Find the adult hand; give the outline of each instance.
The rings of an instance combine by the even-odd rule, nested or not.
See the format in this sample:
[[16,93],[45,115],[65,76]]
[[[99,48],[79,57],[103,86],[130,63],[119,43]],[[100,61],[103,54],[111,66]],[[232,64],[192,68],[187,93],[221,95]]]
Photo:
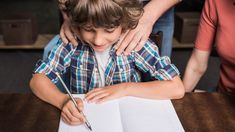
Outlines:
[[128,31],[122,36],[121,36],[120,40],[116,46],[117,50],[116,54],[118,55],[122,54],[123,51],[124,53],[124,55],[128,55],[132,50],[136,50],[137,51],[141,49],[142,48],[149,37],[149,36],[152,31],[153,24],[150,23],[146,20],[141,18],[136,28]]
[[65,20],[61,27],[60,34],[61,40],[62,38],[63,43],[68,44],[66,43],[70,42],[75,46],[79,45],[78,44],[75,38],[71,27],[72,27],[70,22],[67,18],[67,20]]
[[108,86],[101,88],[96,88],[89,92],[85,95],[85,100],[89,103],[101,103],[111,100],[116,99],[122,97],[126,95],[126,84],[128,83],[124,83],[120,84]]
[[[79,125],[84,123],[85,121],[85,117],[81,114],[79,112],[76,108],[73,102],[70,99],[66,101],[63,106],[62,109],[61,113],[62,119],[64,122],[70,125]],[[83,109],[83,103],[81,99],[76,99],[76,102],[80,111],[84,110]]]

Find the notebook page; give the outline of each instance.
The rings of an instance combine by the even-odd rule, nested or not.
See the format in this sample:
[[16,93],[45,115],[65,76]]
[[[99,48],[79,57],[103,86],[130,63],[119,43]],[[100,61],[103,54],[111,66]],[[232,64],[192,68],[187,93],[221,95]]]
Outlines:
[[155,131],[164,132],[184,132],[184,130],[180,122],[172,104],[170,100],[152,100],[139,98],[131,97],[127,97],[120,100],[119,99],[119,104],[123,126],[124,132],[157,132]]
[[[122,132],[123,130],[121,121],[120,117],[120,113],[119,109],[118,100],[115,100],[100,104],[90,104],[84,103],[84,111],[83,111],[90,123],[92,127],[93,132]],[[86,127],[85,125],[73,126],[68,125],[61,120],[60,121],[59,128],[59,132],[90,132]],[[74,97],[84,97],[81,95],[74,95]]]

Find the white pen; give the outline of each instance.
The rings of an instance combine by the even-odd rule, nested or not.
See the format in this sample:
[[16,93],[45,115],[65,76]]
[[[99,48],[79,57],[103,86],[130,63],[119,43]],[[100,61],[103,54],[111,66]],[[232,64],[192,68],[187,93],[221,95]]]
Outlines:
[[59,74],[59,73],[56,72],[57,77],[58,77],[61,82],[63,86],[67,92],[72,101],[79,112],[81,114],[85,117],[86,122],[85,123],[87,127],[91,132],[92,130],[91,125],[90,124],[86,118],[86,117],[83,112],[79,110],[78,106],[74,98],[70,92],[62,79]]

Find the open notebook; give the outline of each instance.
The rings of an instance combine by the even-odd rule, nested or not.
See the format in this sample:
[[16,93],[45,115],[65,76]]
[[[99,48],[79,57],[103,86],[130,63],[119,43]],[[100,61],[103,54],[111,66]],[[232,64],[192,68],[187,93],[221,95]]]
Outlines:
[[[84,113],[92,126],[93,132],[157,132],[155,131],[164,132],[183,132],[184,130],[179,120],[172,104],[170,100],[153,100],[131,97],[126,97],[120,99],[111,101],[101,104],[84,104]],[[90,132],[85,125],[73,126],[68,125],[61,120],[60,119],[59,132]],[[83,98],[83,95],[74,95],[74,97],[78,97]]]

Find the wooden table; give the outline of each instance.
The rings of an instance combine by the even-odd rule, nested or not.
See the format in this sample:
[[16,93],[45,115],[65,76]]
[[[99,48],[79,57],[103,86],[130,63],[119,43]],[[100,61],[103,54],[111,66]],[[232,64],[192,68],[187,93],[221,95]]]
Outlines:
[[[186,94],[183,99],[176,100],[172,100],[174,106],[181,122],[186,132],[231,132],[235,131],[235,95],[230,94],[208,93],[192,93],[190,94]],[[22,132],[30,131],[35,132],[39,131],[42,132],[54,132],[58,131],[59,119],[60,115],[60,111],[54,107],[42,101],[32,94],[0,94],[0,132],[9,132],[13,131]]]

